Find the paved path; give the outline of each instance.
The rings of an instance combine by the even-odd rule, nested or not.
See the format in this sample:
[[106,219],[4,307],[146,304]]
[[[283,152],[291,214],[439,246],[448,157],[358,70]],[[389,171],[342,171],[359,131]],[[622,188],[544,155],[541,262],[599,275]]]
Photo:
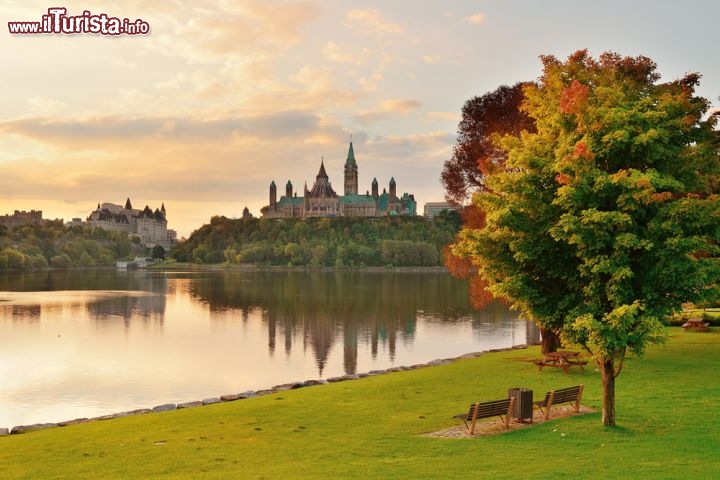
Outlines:
[[[533,419],[533,423],[524,423],[517,421],[511,421],[508,429],[506,429],[499,419],[490,419],[481,423],[477,423],[475,427],[475,435],[469,435],[464,424],[441,430],[424,434],[423,436],[435,438],[471,438],[502,433],[521,428],[527,428],[545,422],[543,415],[538,409],[534,409]],[[595,412],[595,410],[581,405],[579,414],[574,412],[574,408],[570,405],[562,405],[552,407],[551,416],[547,421],[552,421],[556,419],[577,415],[581,415]]]

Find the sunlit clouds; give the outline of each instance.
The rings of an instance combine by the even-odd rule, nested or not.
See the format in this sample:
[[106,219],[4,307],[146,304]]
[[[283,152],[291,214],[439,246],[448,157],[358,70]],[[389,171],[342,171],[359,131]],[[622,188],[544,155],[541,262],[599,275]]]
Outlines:
[[484,22],[485,20],[485,14],[483,13],[476,13],[474,14],[464,18],[463,21],[468,23],[475,24],[480,24]]
[[[179,1],[168,4],[134,0],[100,5],[73,0],[62,3],[73,16],[86,10],[149,23],[150,34],[112,37],[99,35],[11,35],[5,29],[0,57],[4,81],[0,96],[0,214],[33,209],[43,210],[45,218],[85,218],[99,202],[123,203],[127,197],[155,207],[165,202],[170,226],[186,236],[215,215],[238,217],[246,205],[255,216],[267,202],[269,182],[312,185],[322,157],[331,182],[338,189],[351,136],[358,162],[360,190],[366,190],[375,176],[383,186],[394,176],[400,193],[414,193],[421,212],[423,203],[444,199],[439,179],[443,162],[451,156],[463,102],[499,86],[536,78],[540,72],[539,54],[562,56],[583,47],[595,54],[610,49],[626,55],[645,54],[658,62],[660,73],[670,78],[682,76],[689,66],[703,74],[702,95],[715,101],[720,91],[720,72],[712,54],[700,51],[702,45],[712,45],[710,20],[720,13],[717,5],[694,2],[678,10],[675,30],[663,33],[616,32],[609,36],[601,20],[610,14],[599,6],[574,7],[568,14],[565,0],[539,8],[531,1],[488,3],[481,11],[464,1],[363,3],[344,1],[275,1],[249,0]],[[39,21],[49,5],[35,0],[21,3],[0,0],[3,28],[7,21]],[[642,18],[640,25],[652,25],[654,12],[623,6],[624,18]],[[571,17],[581,15],[597,19],[578,32]],[[682,15],[693,13],[692,33]]]

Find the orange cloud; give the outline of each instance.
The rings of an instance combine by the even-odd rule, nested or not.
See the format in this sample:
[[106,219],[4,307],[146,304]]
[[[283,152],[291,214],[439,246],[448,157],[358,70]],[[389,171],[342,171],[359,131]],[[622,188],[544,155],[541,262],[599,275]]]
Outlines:
[[422,103],[420,101],[413,99],[390,99],[382,102],[372,109],[364,111],[354,117],[359,123],[367,123],[389,117],[395,115],[406,115],[422,107]]
[[484,13],[477,13],[470,16],[463,18],[463,21],[467,23],[476,24],[480,24],[484,22],[486,17]]

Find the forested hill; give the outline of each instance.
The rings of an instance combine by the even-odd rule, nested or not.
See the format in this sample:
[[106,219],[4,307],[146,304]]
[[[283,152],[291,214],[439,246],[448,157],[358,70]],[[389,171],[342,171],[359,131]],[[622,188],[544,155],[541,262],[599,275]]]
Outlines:
[[224,217],[213,217],[210,223],[193,232],[189,238],[181,242],[172,250],[171,255],[178,261],[202,263],[217,263],[224,262],[273,266],[347,267],[380,266],[438,266],[442,264],[442,248],[451,242],[459,228],[460,220],[457,214],[444,212],[434,220],[428,220],[422,217],[335,218],[279,219],[246,218],[242,219],[228,219]]
[[9,270],[24,270],[53,268],[100,267],[114,266],[117,259],[127,259],[137,255],[145,255],[147,249],[139,244],[140,239],[136,237],[130,238],[126,232],[107,231],[100,228],[83,227],[79,226],[67,227],[60,221],[47,221],[42,223],[11,227],[0,225],[0,271]]

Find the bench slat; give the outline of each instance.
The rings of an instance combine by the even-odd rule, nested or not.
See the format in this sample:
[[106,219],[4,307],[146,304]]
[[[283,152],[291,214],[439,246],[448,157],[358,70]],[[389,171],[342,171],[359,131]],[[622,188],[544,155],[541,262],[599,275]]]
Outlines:
[[467,415],[457,415],[456,418],[463,418],[466,426],[470,434],[474,434],[474,430],[477,419],[499,416],[505,427],[509,429],[509,420],[516,398],[511,398],[480,403],[471,404]]
[[542,412],[544,407],[544,418],[548,420],[552,406],[557,404],[573,402],[575,403],[575,411],[578,413],[584,385],[581,384],[574,387],[570,387],[548,391],[543,401],[533,403],[537,405]]

